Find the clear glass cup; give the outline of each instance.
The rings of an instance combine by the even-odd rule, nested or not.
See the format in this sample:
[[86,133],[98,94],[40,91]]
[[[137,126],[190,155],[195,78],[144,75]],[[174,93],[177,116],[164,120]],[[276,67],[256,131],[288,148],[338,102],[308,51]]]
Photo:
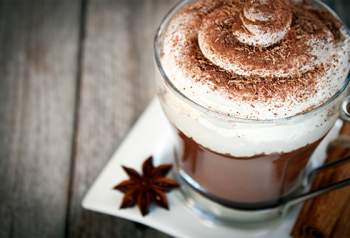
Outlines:
[[[348,93],[349,78],[345,77],[337,92],[330,99],[311,111],[298,115],[286,118],[273,120],[252,120],[233,117],[200,105],[184,95],[179,89],[174,86],[164,70],[160,60],[162,32],[170,19],[187,1],[183,1],[173,8],[164,19],[155,38],[155,58],[161,76],[157,79],[158,87],[158,94],[163,110],[173,127],[176,138],[175,148],[177,175],[188,200],[202,211],[220,218],[244,219],[241,212],[255,211],[253,221],[257,217],[255,212],[269,211],[276,215],[280,209],[276,209],[290,201],[299,201],[309,194],[301,194],[304,188],[303,184],[310,168],[309,158],[319,143],[334,125],[339,116],[339,108]],[[256,155],[249,157],[236,157],[221,152],[223,147],[226,151],[243,150],[249,148],[260,147],[264,145],[270,153]],[[281,152],[285,148],[289,148],[293,143],[293,149],[286,153]],[[288,135],[289,140],[281,140],[281,135]],[[346,105],[343,111],[344,116],[347,112]],[[305,145],[305,137],[310,142]],[[248,221],[253,216],[247,216]]]

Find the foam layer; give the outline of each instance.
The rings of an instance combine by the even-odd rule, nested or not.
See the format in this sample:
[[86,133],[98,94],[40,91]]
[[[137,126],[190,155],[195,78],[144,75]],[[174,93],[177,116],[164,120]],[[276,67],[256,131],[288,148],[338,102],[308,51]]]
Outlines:
[[[264,50],[245,46],[234,41],[231,32],[219,27],[215,27],[215,24],[221,25],[227,18],[241,25],[239,16],[233,17],[243,7],[239,0],[223,1],[225,0],[207,1],[203,0],[188,5],[172,18],[164,34],[161,62],[165,72],[174,85],[192,100],[205,107],[240,118],[262,120],[289,117],[309,110],[321,104],[335,94],[344,80],[349,70],[349,52],[350,48],[349,39],[343,28],[339,30],[341,39],[335,40],[335,35],[327,25],[326,21],[310,10],[310,5],[293,5],[294,21],[288,36],[279,44]],[[225,21],[232,28],[232,22]],[[225,45],[225,40],[232,41]],[[228,34],[232,38],[225,38]]]
[[[293,4],[293,18],[290,29],[279,43],[264,49],[247,46],[239,42],[232,33],[232,24],[242,24],[240,16],[234,17],[235,12],[241,12],[243,5],[239,0],[227,0],[206,1],[202,0],[184,7],[171,19],[162,37],[162,52],[161,61],[163,69],[174,86],[190,99],[204,107],[232,117],[257,120],[276,119],[297,115],[318,106],[327,100],[338,91],[349,71],[349,59],[350,43],[344,29],[338,29],[335,33],[334,28],[337,23],[334,18],[331,26],[308,5]],[[217,152],[230,154],[234,156],[251,156],[264,153],[289,152],[316,141],[326,134],[336,119],[336,105],[305,119],[292,123],[273,125],[260,125],[230,122],[200,112],[170,92],[164,95],[164,108],[170,119],[181,131],[205,147]],[[312,22],[311,29],[300,29],[300,25],[310,26],[307,22]],[[272,56],[271,61],[260,58],[264,56]],[[219,31],[228,27],[228,31]],[[215,27],[224,23],[223,27]],[[232,53],[237,54],[233,58]]]
[[[233,18],[229,18],[227,14],[222,14],[224,8],[218,8],[206,16],[198,32],[198,44],[203,55],[214,64],[231,73],[248,77],[253,75],[260,77],[294,77],[312,71],[323,63],[330,62],[331,54],[334,46],[332,42],[335,39],[331,32],[319,18],[305,9],[300,7],[294,7],[294,11],[296,16],[291,29],[285,28],[279,29],[271,32],[267,30],[260,34],[253,34],[244,30],[247,26],[243,23],[239,23],[240,17],[240,13],[236,11],[237,7],[228,7],[225,11],[229,11],[230,16],[234,16]],[[268,49],[254,48],[243,45],[239,42],[241,37],[249,38],[251,40],[257,38],[267,42],[275,41],[273,35],[280,40],[284,36],[284,41],[277,45]],[[240,37],[233,37],[231,30],[224,29],[228,26],[236,31],[240,31]],[[312,30],[308,29],[303,29],[306,24],[312,25]],[[226,20],[232,19],[230,23]],[[288,29],[288,35],[285,35]],[[221,27],[217,27],[218,23]]]

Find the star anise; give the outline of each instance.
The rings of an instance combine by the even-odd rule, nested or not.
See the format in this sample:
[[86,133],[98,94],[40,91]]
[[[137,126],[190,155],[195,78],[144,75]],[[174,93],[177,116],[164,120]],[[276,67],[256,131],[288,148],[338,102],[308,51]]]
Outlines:
[[175,188],[179,187],[178,183],[175,180],[165,177],[172,168],[172,164],[164,164],[154,168],[153,162],[153,158],[152,156],[145,160],[142,166],[142,176],[136,170],[123,166],[122,167],[127,174],[129,179],[123,181],[113,188],[125,194],[120,206],[120,209],[128,208],[137,205],[143,216],[147,215],[149,212],[149,207],[153,202],[157,205],[168,210],[169,208],[168,200],[166,194],[168,192]]

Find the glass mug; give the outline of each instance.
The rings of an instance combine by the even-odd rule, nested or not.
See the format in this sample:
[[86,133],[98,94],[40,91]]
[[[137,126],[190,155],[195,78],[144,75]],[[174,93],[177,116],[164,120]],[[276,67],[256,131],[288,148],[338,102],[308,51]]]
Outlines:
[[[158,95],[162,108],[173,127],[176,135],[175,154],[177,178],[182,185],[182,190],[188,202],[203,213],[221,220],[252,221],[262,220],[282,214],[287,211],[290,206],[328,191],[350,185],[350,179],[329,185],[316,191],[307,192],[305,188],[310,184],[310,179],[317,171],[333,166],[333,164],[324,165],[316,169],[311,168],[310,156],[335,123],[339,116],[348,121],[350,117],[348,109],[350,101],[347,97],[350,78],[345,78],[338,90],[330,99],[311,111],[287,118],[272,120],[253,120],[236,118],[204,107],[191,100],[172,84],[162,66],[160,59],[162,32],[171,18],[187,1],[182,1],[169,12],[160,25],[155,40],[155,60],[161,75],[158,79]],[[259,154],[249,157],[235,157],[221,152],[223,147],[225,151],[243,150],[266,146],[269,153]],[[278,153],[285,148],[290,148],[292,143],[294,147],[293,151]],[[280,139],[280,135],[287,135],[290,140],[286,141]],[[338,160],[337,165],[350,159]],[[305,145],[305,138],[313,143]],[[315,1],[330,11],[330,9],[319,2]]]

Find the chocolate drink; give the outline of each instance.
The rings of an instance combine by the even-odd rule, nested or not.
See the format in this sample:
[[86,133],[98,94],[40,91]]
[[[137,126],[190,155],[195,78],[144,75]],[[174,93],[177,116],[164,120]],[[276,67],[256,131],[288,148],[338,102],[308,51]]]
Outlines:
[[[234,157],[214,152],[196,143],[194,140],[179,132],[180,137],[183,145],[183,154],[181,158],[178,158],[179,167],[189,176],[200,185],[199,191],[205,196],[229,207],[250,209],[266,207],[274,205],[282,198],[295,189],[300,185],[302,173],[306,166],[310,156],[321,140],[315,142],[293,151],[286,153],[277,153],[266,155],[257,155],[250,157]],[[191,182],[188,183],[191,187]]]
[[157,43],[159,60],[158,65],[163,77],[160,81],[159,98],[166,116],[175,128],[179,143],[177,147],[179,174],[192,188],[214,201],[230,207],[255,209],[273,205],[299,188],[311,154],[332,127],[337,119],[339,104],[343,97],[335,97],[346,82],[346,77],[349,71],[350,41],[345,28],[337,18],[318,4],[312,4],[307,1],[271,0],[201,0],[186,2],[176,9],[161,29]]

